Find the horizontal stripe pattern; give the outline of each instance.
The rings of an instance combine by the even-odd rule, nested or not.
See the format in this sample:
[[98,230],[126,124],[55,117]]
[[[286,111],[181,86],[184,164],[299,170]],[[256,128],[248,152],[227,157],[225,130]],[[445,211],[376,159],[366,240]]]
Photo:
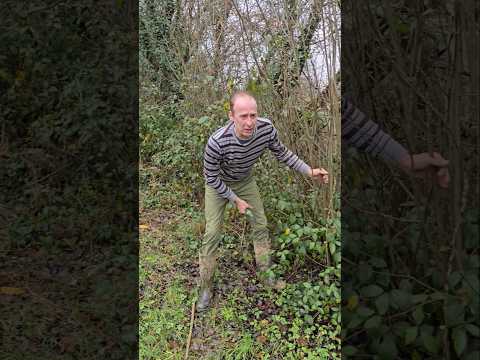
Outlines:
[[409,153],[406,149],[385,132],[381,130],[380,126],[372,121],[362,112],[346,97],[342,97],[341,103],[342,123],[341,127],[342,135],[342,140],[361,151],[368,153],[374,156],[379,156],[388,161],[393,161],[397,162]]
[[236,200],[237,196],[225,182],[232,182],[239,181],[247,177],[251,172],[253,166],[263,154],[266,149],[270,150],[278,160],[295,170],[306,174],[310,172],[310,167],[295,154],[288,149],[279,139],[277,131],[269,119],[262,118],[257,118],[256,128],[250,140],[241,144],[234,132],[234,124],[231,122],[214,132],[209,138],[205,147],[204,156],[204,176],[207,185],[213,188],[223,197],[232,201]]

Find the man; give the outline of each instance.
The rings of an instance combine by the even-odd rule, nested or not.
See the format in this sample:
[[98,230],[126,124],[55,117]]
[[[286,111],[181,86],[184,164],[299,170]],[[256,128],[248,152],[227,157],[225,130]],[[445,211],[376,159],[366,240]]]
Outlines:
[[[253,166],[267,148],[272,152],[276,158],[291,168],[322,183],[328,183],[328,172],[321,168],[313,169],[283,145],[279,140],[277,131],[269,119],[257,118],[257,105],[254,97],[246,92],[241,91],[234,93],[230,100],[229,123],[215,132],[208,140],[204,155],[204,175],[206,180],[205,193],[205,208],[206,226],[204,238],[199,254],[200,276],[200,292],[196,310],[201,311],[207,308],[213,295],[213,277],[216,264],[216,255],[220,239],[225,207],[228,201],[234,202],[240,213],[244,215],[248,208],[253,212],[252,232],[256,266],[259,273],[264,273],[271,265],[271,257],[270,242],[265,214],[262,201],[255,180],[251,171]],[[269,286],[274,286],[276,281],[272,278],[263,278],[262,281]]]
[[[267,148],[272,151],[276,158],[295,170],[323,183],[328,183],[328,172],[322,168],[313,169],[289,150],[279,141],[277,131],[269,119],[257,118],[257,107],[255,99],[246,92],[235,92],[230,101],[229,123],[215,132],[208,140],[205,150],[204,158],[206,231],[199,254],[200,274],[200,292],[196,310],[201,311],[207,308],[213,295],[213,277],[216,264],[216,254],[220,238],[225,206],[228,200],[233,201],[242,215],[250,208],[255,220],[252,225],[256,266],[259,272],[265,272],[271,265],[271,252],[266,219],[261,198],[251,171],[254,164]],[[422,177],[432,169],[436,169],[439,186],[447,187],[449,179],[447,166],[449,162],[436,153],[432,155],[425,153],[410,156],[407,150],[385,133],[347,100],[342,100],[342,140],[375,156],[379,155],[386,160],[395,162],[405,171]],[[271,277],[263,280],[268,286],[273,286],[275,282]]]

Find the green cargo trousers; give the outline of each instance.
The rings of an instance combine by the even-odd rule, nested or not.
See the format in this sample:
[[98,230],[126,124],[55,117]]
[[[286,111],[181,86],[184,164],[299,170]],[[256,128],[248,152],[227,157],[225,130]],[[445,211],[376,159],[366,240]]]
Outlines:
[[[205,215],[206,223],[205,232],[199,253],[200,287],[211,287],[216,266],[217,251],[221,239],[225,208],[228,200],[221,197],[211,186],[205,185]],[[264,212],[263,203],[253,174],[238,182],[225,182],[236,194],[240,198],[248,203],[252,208],[253,217],[252,226],[252,237],[254,248],[256,265],[259,271],[266,271],[271,265],[271,247],[266,217]]]

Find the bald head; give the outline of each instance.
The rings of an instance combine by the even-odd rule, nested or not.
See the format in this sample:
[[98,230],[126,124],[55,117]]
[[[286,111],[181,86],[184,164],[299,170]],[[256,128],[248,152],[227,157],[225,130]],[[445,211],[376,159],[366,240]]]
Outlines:
[[235,92],[230,99],[230,107],[229,116],[230,120],[234,122],[236,135],[243,139],[248,139],[253,133],[256,127],[257,113],[257,105],[253,96],[246,92],[243,91],[239,92]]
[[230,98],[230,110],[233,114],[234,112],[234,107],[238,100],[243,99],[247,99],[253,101],[256,105],[256,101],[254,97],[249,93],[245,91],[235,91]]

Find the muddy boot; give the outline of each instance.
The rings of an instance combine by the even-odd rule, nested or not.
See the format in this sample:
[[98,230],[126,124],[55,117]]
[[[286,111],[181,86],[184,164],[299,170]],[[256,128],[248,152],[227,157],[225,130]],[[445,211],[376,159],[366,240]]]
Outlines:
[[213,296],[213,280],[216,261],[215,257],[211,256],[200,256],[199,261],[200,272],[199,287],[199,297],[196,306],[197,311],[201,312],[205,310],[210,306],[211,300]]
[[200,290],[199,297],[196,306],[196,308],[198,312],[202,312],[208,309],[210,305],[212,297],[213,297],[213,292],[211,288],[205,288]]
[[283,289],[286,284],[283,280],[276,279],[275,275],[270,270],[272,265],[270,245],[268,244],[259,244],[254,244],[257,273],[257,277],[264,286],[277,289]]
[[275,279],[273,274],[267,272],[271,267],[272,262],[271,261],[270,249],[270,245],[266,243],[254,243],[255,257],[257,273],[257,277],[259,278],[260,282],[267,286],[272,287],[275,285]]

